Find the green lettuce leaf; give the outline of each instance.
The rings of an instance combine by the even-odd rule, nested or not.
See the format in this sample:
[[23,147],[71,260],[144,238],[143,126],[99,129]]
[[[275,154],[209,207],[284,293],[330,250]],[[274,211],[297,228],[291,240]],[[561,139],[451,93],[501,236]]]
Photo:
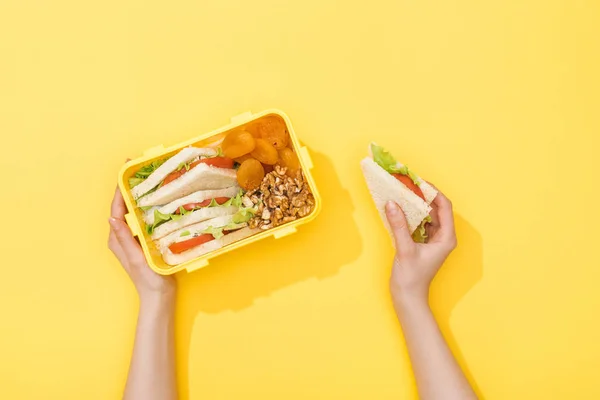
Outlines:
[[235,196],[231,198],[226,202],[221,205],[226,207],[231,206],[241,207],[242,205],[242,198],[243,192],[241,189]]
[[[185,210],[181,205],[179,209],[179,214],[174,213],[172,214],[164,214],[155,209],[154,216],[154,224],[145,226],[148,234],[152,234],[155,228],[161,224],[171,220],[176,221],[180,220],[184,216],[196,210]],[[219,205],[213,197],[208,207],[233,206],[240,207],[242,206],[242,196],[243,192],[241,189],[236,196],[231,198],[226,202],[220,205]],[[241,208],[233,217],[234,222],[238,224],[246,222],[254,216],[254,210],[251,208]],[[153,206],[147,207],[140,207],[146,210]]]
[[[129,178],[129,182],[130,188],[132,188],[140,184],[146,179],[158,168],[165,162],[168,160],[166,158],[161,160],[155,160],[149,164],[141,168],[132,176],[134,177]],[[157,189],[155,188],[152,190],[145,194],[146,195]]]
[[157,220],[162,221],[166,221],[170,220],[172,215],[168,214],[164,214],[162,213],[157,209],[155,209],[154,214],[155,221]]
[[192,162],[193,161],[187,161],[189,162],[184,162],[180,164],[179,165],[176,170],[179,171],[185,168],[188,172],[191,166]]
[[153,207],[155,206],[142,206],[139,208],[143,211],[147,211]]
[[159,225],[172,219],[172,214],[165,214],[161,213],[158,209],[154,209],[154,223],[151,225],[147,225],[146,227],[148,234],[152,234],[155,228]]
[[431,223],[432,219],[431,220],[431,216],[427,215],[416,230],[414,231],[412,235],[413,241],[414,241],[418,243],[425,243],[426,240],[428,236],[425,227],[427,223]]
[[182,216],[187,214],[191,212],[191,211],[186,210],[183,206],[180,206],[179,209],[179,215],[183,215]]
[[144,178],[131,177],[133,178],[129,178],[129,184],[131,188],[132,188],[138,185],[144,181]]
[[215,207],[219,206],[219,205],[214,198],[213,198],[207,207]]
[[238,224],[247,222],[254,217],[256,211],[252,208],[240,208],[237,213],[233,215],[232,220],[234,223]]
[[407,168],[407,174],[411,179],[415,185],[420,186],[420,182],[417,175],[415,174]]
[[209,227],[203,230],[202,233],[205,234],[210,234],[216,239],[218,239],[224,236],[224,235],[223,231],[225,227],[221,227],[215,228],[216,227],[209,226]]
[[223,157],[224,155],[224,154],[221,147],[219,147],[216,149],[217,155],[216,153],[216,157]]
[[180,237],[189,236],[191,234],[189,230],[188,230],[181,232]]
[[233,199],[232,197],[232,205],[236,207],[241,207],[243,203],[242,200],[243,192],[241,189]]
[[371,146],[371,151],[373,156],[373,160],[386,171],[393,174],[398,173],[404,175],[409,176],[415,185],[419,186],[420,184],[417,175],[410,171],[406,165],[401,166],[403,167],[398,167],[398,163],[391,153],[386,150],[382,147],[372,143]]
[[216,239],[218,239],[224,236],[223,230],[224,231],[226,231],[239,229],[247,225],[243,223],[230,222],[230,223],[224,226],[220,227],[214,227],[210,226],[201,232],[204,234],[211,234]]
[[149,164],[141,168],[140,169],[133,177],[146,179],[149,176],[167,160],[165,159],[161,160],[156,160]]
[[180,220],[185,215],[180,214],[172,213],[174,214],[170,214],[170,216],[171,220],[176,221]]

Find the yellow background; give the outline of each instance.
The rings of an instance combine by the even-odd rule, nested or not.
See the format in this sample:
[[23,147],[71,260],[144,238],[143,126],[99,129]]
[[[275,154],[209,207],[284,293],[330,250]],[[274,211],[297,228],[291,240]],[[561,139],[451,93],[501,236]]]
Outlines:
[[256,0],[180,1],[55,1],[7,0],[0,2],[0,132],[2,139],[2,218],[0,298],[0,399],[117,399],[125,382],[138,305],[133,287],[106,247],[108,212],[118,170],[125,158],[158,144],[170,145],[226,124],[232,115],[274,107],[287,111],[301,140],[311,149],[324,205],[321,216],[294,235],[277,241],[268,240],[213,261],[210,267],[179,278],[176,340],[181,397],[197,399],[409,399],[417,397],[403,339],[391,307],[387,287],[392,250],[365,187],[358,164],[370,139],[382,143],[420,174],[438,185],[454,201],[460,246],[441,271],[432,288],[432,306],[453,349],[480,394],[489,399],[600,399],[600,338],[598,281],[600,277],[598,194],[600,109],[600,8],[594,0],[425,1],[387,0],[360,2]]

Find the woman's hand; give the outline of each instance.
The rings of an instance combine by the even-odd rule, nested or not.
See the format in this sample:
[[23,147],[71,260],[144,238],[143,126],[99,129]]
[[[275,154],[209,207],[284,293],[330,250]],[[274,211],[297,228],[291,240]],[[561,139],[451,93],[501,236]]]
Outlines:
[[397,253],[394,260],[390,284],[391,293],[396,307],[401,303],[414,300],[427,303],[430,283],[447,257],[457,245],[452,208],[452,204],[440,191],[432,204],[433,209],[431,213],[432,220],[427,229],[429,239],[428,243],[423,244],[414,242],[409,231],[405,215],[397,204],[390,201],[386,206],[387,217],[394,235]]
[[411,359],[420,398],[427,399],[458,399],[465,400],[478,399],[474,392],[443,337],[428,304],[429,287],[432,280],[447,257],[457,245],[451,202],[440,192],[432,203],[432,222],[428,228],[429,242],[425,244],[416,243],[412,240],[404,214],[396,203],[390,202],[386,207],[387,216],[395,238],[397,252],[394,261],[390,285],[394,306],[403,331],[409,355]]
[[132,399],[156,400],[177,399],[175,372],[174,328],[175,280],[170,276],[162,276],[151,270],[146,261],[140,245],[134,237],[124,219],[126,208],[122,195],[117,187],[111,207],[110,230],[108,245],[132,280],[140,298],[140,311],[138,318],[134,348],[123,398],[127,400]]
[[173,301],[176,287],[174,278],[169,276],[162,276],[151,270],[146,261],[140,245],[134,237],[124,219],[126,208],[123,198],[117,187],[111,206],[111,217],[109,218],[110,230],[108,241],[108,247],[115,255],[133,282],[140,297],[140,303],[160,301]]

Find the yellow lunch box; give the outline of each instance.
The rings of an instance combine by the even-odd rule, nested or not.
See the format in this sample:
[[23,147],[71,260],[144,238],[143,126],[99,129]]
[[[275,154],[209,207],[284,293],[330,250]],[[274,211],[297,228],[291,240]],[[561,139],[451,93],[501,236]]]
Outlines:
[[[134,236],[138,237],[147,261],[152,270],[163,275],[169,275],[184,270],[191,272],[208,265],[211,259],[227,252],[238,249],[257,241],[272,236],[277,239],[296,232],[298,226],[313,220],[321,209],[321,199],[310,171],[313,165],[307,148],[300,145],[288,116],[280,110],[272,109],[255,114],[248,112],[232,117],[229,124],[221,128],[186,141],[166,148],[162,144],[144,151],[141,157],[129,161],[119,170],[118,185],[123,196],[128,210],[125,218]],[[263,118],[275,116],[281,118],[285,123],[290,137],[293,150],[297,155],[305,178],[315,199],[315,206],[311,213],[304,217],[261,232],[208,253],[187,262],[175,266],[171,266],[165,263],[161,254],[144,228],[143,211],[137,206],[130,189],[128,181],[140,168],[151,163],[155,160],[173,156],[187,146],[205,147],[217,144],[230,132],[254,123]]]

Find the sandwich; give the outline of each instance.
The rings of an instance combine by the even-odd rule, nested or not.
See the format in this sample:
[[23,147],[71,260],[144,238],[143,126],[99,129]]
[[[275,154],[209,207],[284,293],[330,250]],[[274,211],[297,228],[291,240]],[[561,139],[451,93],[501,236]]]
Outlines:
[[245,208],[242,203],[243,191],[238,187],[234,159],[221,156],[220,151],[210,148],[188,147],[167,159],[154,161],[140,169],[129,181],[131,192],[143,214],[146,230],[163,256],[164,261],[170,265],[176,265],[190,260],[234,242],[255,234],[259,230],[248,228],[247,223],[254,216],[255,208]]
[[236,185],[236,173],[233,160],[229,158],[220,156],[215,149],[188,147],[167,160],[157,160],[144,167],[129,180],[132,194],[139,207],[148,207],[166,204],[200,190],[222,189]]
[[244,215],[239,212],[235,214],[214,217],[198,223],[190,225],[173,232],[157,241],[157,245],[163,256],[164,261],[170,265],[176,265],[191,260],[209,252],[216,250],[226,245],[250,236],[259,231],[258,229],[252,229],[248,228]]
[[385,207],[388,201],[393,201],[397,203],[405,214],[409,230],[415,242],[423,243],[427,240],[426,225],[431,222],[430,212],[432,209],[430,205],[437,195],[437,190],[418,176],[406,166],[397,161],[390,153],[373,142],[370,146],[370,156],[361,161],[361,166],[364,177],[377,209],[388,231],[392,233],[386,216]]

